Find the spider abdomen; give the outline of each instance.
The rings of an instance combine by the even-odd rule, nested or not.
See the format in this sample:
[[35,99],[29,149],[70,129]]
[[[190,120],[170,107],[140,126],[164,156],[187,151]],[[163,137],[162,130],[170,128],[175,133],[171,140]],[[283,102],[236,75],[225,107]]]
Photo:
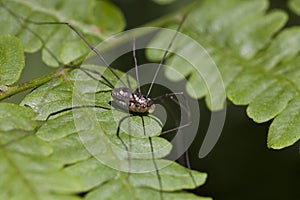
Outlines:
[[134,113],[150,113],[154,110],[155,106],[152,100],[138,92],[126,87],[121,87],[123,88],[117,88],[113,89],[111,94],[114,101],[117,105],[124,109]]

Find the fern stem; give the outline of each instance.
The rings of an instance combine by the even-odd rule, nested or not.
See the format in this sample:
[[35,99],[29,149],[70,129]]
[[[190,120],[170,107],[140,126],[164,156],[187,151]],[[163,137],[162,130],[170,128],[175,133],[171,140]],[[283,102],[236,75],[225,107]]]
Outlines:
[[[2,100],[10,97],[21,92],[37,87],[49,81],[62,74],[63,73],[61,68],[60,68],[56,70],[37,78],[27,82],[12,86],[1,86],[0,89],[0,100]],[[63,71],[68,71],[71,69],[65,69]]]

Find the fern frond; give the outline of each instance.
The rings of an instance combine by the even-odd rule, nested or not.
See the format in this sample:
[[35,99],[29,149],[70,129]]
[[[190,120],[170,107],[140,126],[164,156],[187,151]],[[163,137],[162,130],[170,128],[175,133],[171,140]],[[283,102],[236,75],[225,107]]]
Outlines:
[[[81,58],[89,52],[90,50],[78,37],[71,29],[63,25],[42,25],[32,24],[32,22],[68,22],[75,26],[84,36],[90,43],[95,45],[112,34],[123,30],[125,25],[123,16],[119,9],[106,1],[98,1],[90,0],[86,1],[84,5],[81,5],[81,1],[76,0],[58,1],[12,0],[1,0],[0,15],[0,22],[2,26],[0,34],[6,34],[17,35],[21,40],[26,52],[35,52],[42,49],[42,57],[44,62],[49,66],[57,66],[61,63],[66,64]],[[14,12],[18,16],[13,16],[10,11]],[[97,8],[103,11],[98,13]],[[80,5],[80,7],[74,6],[75,5]]]
[[[198,4],[189,15],[183,31],[195,40],[209,53],[219,70],[221,74],[226,90],[227,96],[231,102],[237,105],[247,105],[247,115],[256,122],[260,123],[275,119],[271,126],[268,138],[268,146],[271,148],[280,149],[291,145],[300,139],[300,133],[295,126],[295,121],[300,118],[298,114],[290,115],[287,114],[298,99],[299,93],[299,75],[300,71],[298,65],[300,45],[300,27],[294,27],[282,29],[287,20],[287,16],[283,11],[277,10],[267,11],[268,7],[268,1],[254,0],[256,1],[243,1],[237,0],[225,1],[218,0],[214,1],[204,1]],[[167,65],[171,66],[181,73],[189,77],[189,82],[196,93],[198,99],[204,96],[208,99],[210,94],[204,79],[196,73],[195,69],[186,61],[177,56],[173,56],[168,60]],[[195,49],[190,47],[185,49],[191,57],[199,57],[199,65],[206,71],[213,67],[211,64],[207,64],[207,60],[201,58]],[[167,70],[166,75],[172,80],[181,80],[172,74],[172,70]],[[157,55],[148,54],[153,59],[157,58]],[[162,37],[157,37],[156,42],[161,41]]]

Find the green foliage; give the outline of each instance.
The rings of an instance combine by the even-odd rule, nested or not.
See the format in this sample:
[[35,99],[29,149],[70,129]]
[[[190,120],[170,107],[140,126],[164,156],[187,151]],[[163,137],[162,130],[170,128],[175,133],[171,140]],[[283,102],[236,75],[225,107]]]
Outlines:
[[0,65],[0,85],[10,85],[16,83],[19,79],[22,71],[25,65],[25,60],[24,58],[22,46],[18,38],[8,35],[4,35],[0,36],[0,52],[1,56]]
[[[26,104],[28,107],[5,103],[0,104],[1,120],[0,126],[1,134],[0,148],[1,170],[5,175],[0,177],[1,189],[1,199],[98,199],[100,195],[102,199],[143,199],[163,195],[164,199],[170,199],[176,195],[178,199],[203,199],[191,194],[179,190],[191,188],[204,184],[207,175],[203,173],[192,171],[170,161],[160,159],[169,154],[172,147],[167,140],[157,137],[161,131],[161,125],[150,117],[144,116],[145,133],[152,137],[152,145],[155,150],[156,165],[164,167],[159,172],[162,183],[161,189],[153,163],[149,139],[142,135],[141,117],[130,117],[132,128],[126,127],[127,122],[124,120],[120,135],[126,145],[131,147],[132,156],[123,158],[124,155],[111,151],[104,155],[108,158],[114,158],[117,163],[128,163],[128,159],[132,159],[131,170],[145,168],[153,172],[134,174],[128,174],[119,170],[108,167],[93,157],[82,143],[81,130],[90,135],[96,135],[102,131],[91,126],[82,130],[76,128],[76,116],[71,112],[64,112],[59,115],[55,115],[37,127],[37,120],[43,121],[52,113],[73,105],[72,98],[75,82],[84,77],[91,79],[80,70],[73,70],[70,74],[55,78],[48,83],[36,89],[24,98],[22,105]],[[114,123],[128,114],[116,110],[114,115],[118,119],[112,119],[112,111],[100,108],[86,108],[96,112],[99,125],[103,128],[103,133],[108,140],[103,140],[107,145],[109,141],[119,148],[124,149],[123,145],[116,135],[118,123]],[[97,105],[109,106],[111,89],[102,83],[97,86]],[[89,82],[84,84],[84,93],[82,97],[91,100],[90,87]],[[114,85],[118,81],[109,70],[103,73]],[[93,66],[84,67],[100,71],[104,71],[105,67]],[[77,193],[88,193],[83,197],[79,197]],[[115,189],[121,186],[124,187],[116,193]],[[95,138],[95,145],[100,145]],[[82,121],[82,115],[77,118]],[[121,198],[119,192],[123,193]],[[121,71],[116,73],[121,75]]]
[[[129,174],[108,167],[92,157],[83,144],[80,135],[80,130],[76,129],[76,125],[73,114],[69,112],[65,112],[58,116],[53,117],[39,127],[36,126],[35,112],[29,108],[3,102],[1,111],[5,113],[6,121],[9,116],[15,117],[10,121],[16,124],[1,123],[1,154],[2,171],[6,171],[6,176],[1,176],[0,180],[1,184],[7,184],[7,180],[10,176],[11,183],[0,188],[10,187],[6,192],[1,192],[4,199],[12,198],[17,199],[29,198],[34,199],[82,199],[76,193],[87,192],[86,199],[98,199],[100,195],[102,199],[120,199],[120,192],[122,192],[122,199],[126,199],[126,195],[130,193],[130,198],[139,199],[149,198],[153,196],[159,197],[161,194],[156,172],[136,174]],[[159,171],[162,182],[163,196],[167,199],[177,194],[177,199],[203,199],[189,193],[177,192],[183,188],[194,188],[195,185],[187,169],[173,162],[157,159],[167,155],[171,149],[171,145],[163,138],[153,137],[152,141],[154,150],[164,146],[165,151],[159,151],[155,154],[157,165],[169,165]],[[53,81],[37,89],[25,98],[24,102],[32,106],[33,100],[40,101],[40,95],[44,94],[46,87],[54,97],[48,96],[42,107],[54,109],[53,105],[48,106],[49,100],[61,102],[67,101],[66,97],[70,91],[66,90],[67,86],[74,88],[71,81],[64,81],[55,78]],[[150,151],[149,141],[145,138],[131,138],[132,152],[139,152],[140,156],[131,156],[133,167],[136,163],[139,168],[143,166],[153,170],[152,156],[145,157]],[[116,135],[116,125],[112,124],[113,120],[105,116],[109,111],[95,107],[100,126],[105,128],[104,132],[108,138],[118,146],[124,148]],[[205,181],[207,174],[193,171],[193,177],[196,181],[196,185],[202,185]],[[96,135],[101,130],[90,127],[90,129],[83,129],[91,135]],[[128,145],[128,134],[122,131],[120,135]],[[101,85],[98,91],[109,94]],[[77,70],[70,74],[72,79],[72,75],[83,72]],[[122,158],[112,154],[107,154],[108,157]],[[117,194],[113,191],[122,186]],[[33,131],[33,135],[23,131]],[[128,157],[122,161],[128,163]],[[105,75],[112,80],[113,76]],[[145,117],[145,122],[151,118]],[[20,186],[23,190],[18,190]]]
[[[11,15],[7,10],[2,7],[0,11],[0,21],[2,26],[0,34],[7,34],[18,35],[22,42],[26,52],[35,52],[42,49],[42,57],[44,62],[50,66],[57,66],[61,63],[66,64],[80,58],[90,51],[82,41],[78,40],[78,36],[69,28],[65,25],[50,25],[38,26],[25,20],[37,22],[53,22],[57,21],[70,23],[76,27],[91,44],[97,44],[111,34],[121,31],[124,27],[124,20],[121,12],[114,6],[108,2],[88,0],[83,4],[80,0],[69,0],[65,1],[55,0],[37,0],[1,0],[3,5],[13,10],[14,13],[18,13],[21,18]],[[101,9],[104,8],[105,12],[99,12],[95,9]]]
[[[300,132],[292,125],[300,116],[287,114],[291,108],[290,107],[299,95],[299,69],[298,65],[300,45],[300,27],[285,28],[281,31],[287,20],[287,16],[284,12],[277,10],[267,12],[268,6],[268,1],[241,1],[237,0],[225,1],[218,0],[214,1],[204,1],[199,4],[198,8],[191,12],[188,16],[183,28],[183,32],[190,36],[206,49],[216,64],[220,72],[226,88],[227,96],[231,102],[237,105],[248,105],[247,110],[248,116],[258,123],[266,122],[274,118],[275,120],[270,127],[286,127],[278,129],[271,128],[268,137],[268,146],[271,148],[283,148],[292,145],[300,139]],[[167,60],[167,64],[171,66],[186,76],[189,76],[189,82],[193,88],[197,88],[197,97],[200,98],[204,96],[208,99],[210,94],[204,80],[195,73],[194,68],[186,61],[177,56],[174,56]],[[174,76],[173,70],[167,71],[166,74],[167,78],[177,81],[183,78]],[[197,57],[196,52],[189,44],[185,44],[188,48],[184,49],[193,57]],[[199,65],[207,70],[212,66],[207,64],[206,60],[199,59]],[[163,41],[163,38],[158,37],[155,42]],[[160,58],[149,53],[152,59]],[[174,27],[172,23],[170,28]]]
[[152,0],[155,2],[158,4],[159,4],[163,5],[172,3],[172,2],[176,0]]
[[[164,139],[157,137],[161,130],[160,124],[154,118],[145,116],[146,134],[151,136],[154,150],[155,163],[159,166],[169,165],[159,170],[162,185],[161,189],[153,163],[148,137],[144,137],[141,118],[137,117],[130,117],[132,128],[126,120],[120,131],[121,141],[116,135],[118,124],[114,123],[127,115],[121,112],[108,110],[111,89],[102,83],[98,85],[94,97],[88,89],[93,85],[85,84],[86,91],[80,94],[73,91],[78,77],[89,78],[80,70],[62,70],[60,76],[36,89],[24,98],[20,106],[7,103],[0,103],[0,173],[0,199],[159,199],[162,194],[165,199],[211,199],[196,196],[183,191],[204,184],[207,174],[189,170],[175,163],[161,159],[170,152],[172,145]],[[217,0],[212,1],[206,0],[194,5],[185,22],[182,31],[191,37],[204,47],[218,67],[226,89],[228,100],[237,105],[247,105],[247,115],[256,122],[262,123],[273,119],[268,136],[268,147],[278,149],[292,145],[300,139],[299,71],[300,27],[284,28],[288,16],[282,10],[268,11],[268,0],[231,0],[227,1]],[[41,49],[43,61],[50,66],[57,66],[61,64],[80,63],[85,55],[90,51],[74,32],[64,25],[39,25],[31,22],[48,22],[57,21],[70,22],[94,45],[111,35],[122,30],[125,23],[121,11],[107,1],[88,0],[84,2],[77,0],[62,1],[58,0],[1,0],[0,15],[1,33],[0,42],[0,94],[5,92],[6,87],[17,82],[24,66],[23,47],[26,52],[35,52]],[[92,136],[90,141],[102,150],[108,150],[105,159],[113,159],[117,163],[128,165],[128,160],[132,159],[131,168],[150,168],[155,171],[147,173],[129,174],[108,167],[92,156],[82,142],[82,133],[87,133]],[[208,87],[202,77],[198,76],[188,62],[177,56],[173,56],[167,59],[166,63],[187,77],[191,86],[197,89],[195,97],[209,99]],[[82,108],[52,116],[46,121],[50,114],[74,106],[74,96],[79,95],[86,100],[83,105],[94,105],[92,99],[96,99],[97,108]],[[210,64],[187,43],[183,52],[196,59],[200,69],[209,73]],[[178,82],[183,76],[178,76],[170,69],[165,72],[167,77]],[[177,18],[171,18],[163,25],[174,29],[178,24]],[[96,121],[81,118],[84,111],[97,116]],[[153,42],[164,46],[168,40],[159,35]],[[105,71],[105,76],[114,84],[118,81],[109,71]],[[134,153],[130,156],[118,152],[125,149],[124,144]],[[161,59],[161,54],[149,52],[149,59]],[[78,129],[76,119],[86,123],[85,129]],[[116,149],[104,149],[109,142],[115,145]],[[18,18],[4,7],[23,16]],[[289,4],[297,9],[296,0]],[[223,107],[221,100],[218,104],[218,110]],[[102,73],[106,68],[96,67]],[[35,110],[24,107],[25,103]],[[95,11],[102,8],[104,12]],[[191,93],[188,85],[186,90]],[[21,41],[11,35],[16,35]]]
[[298,0],[289,0],[288,3],[288,5],[292,11],[296,13],[298,15],[300,15],[300,1]]
[[[53,198],[60,199],[72,199],[71,196],[60,194],[58,193],[68,193],[75,190],[80,186],[78,180],[59,170],[63,167],[62,163],[49,157],[53,151],[51,146],[34,135],[30,136],[30,131],[34,131],[37,125],[33,118],[35,114],[33,110],[25,107],[7,103],[1,103],[1,112],[5,112],[5,114],[1,113],[1,117],[7,117],[2,119],[1,118],[0,131],[0,140],[1,144],[0,155],[0,167],[1,175],[0,180],[1,190],[0,199],[49,199]],[[8,144],[13,141],[13,145]],[[55,195],[51,192],[55,190]]]

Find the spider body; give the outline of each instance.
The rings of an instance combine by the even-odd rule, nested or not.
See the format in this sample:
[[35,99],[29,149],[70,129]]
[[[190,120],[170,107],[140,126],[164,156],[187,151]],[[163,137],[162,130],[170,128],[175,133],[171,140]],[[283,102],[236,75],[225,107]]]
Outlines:
[[143,95],[139,92],[138,92],[126,87],[120,87],[122,88],[117,88],[113,89],[111,94],[113,99],[116,104],[125,110],[128,110],[133,113],[141,114],[145,114],[153,112],[155,108],[155,104],[154,104],[153,100]]

